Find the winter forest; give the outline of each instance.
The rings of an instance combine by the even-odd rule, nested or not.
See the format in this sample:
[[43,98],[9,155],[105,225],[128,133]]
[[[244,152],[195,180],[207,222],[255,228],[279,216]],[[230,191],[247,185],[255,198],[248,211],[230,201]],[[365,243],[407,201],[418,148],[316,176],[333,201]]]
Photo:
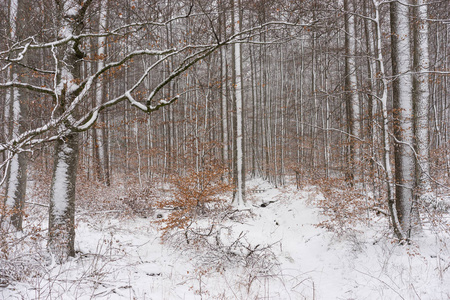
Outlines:
[[450,299],[450,0],[0,0],[0,299]]

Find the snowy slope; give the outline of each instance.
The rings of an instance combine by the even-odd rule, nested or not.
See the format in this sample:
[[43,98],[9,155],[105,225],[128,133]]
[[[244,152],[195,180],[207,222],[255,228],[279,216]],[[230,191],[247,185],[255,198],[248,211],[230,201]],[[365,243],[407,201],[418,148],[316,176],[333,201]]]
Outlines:
[[[425,230],[415,245],[400,246],[392,241],[384,218],[340,236],[316,226],[324,218],[320,213],[320,209],[307,205],[316,197],[321,197],[313,187],[299,192],[293,188],[276,189],[258,179],[248,183],[249,191],[257,189],[258,193],[249,192],[250,210],[242,213],[239,218],[225,220],[214,228],[221,228],[219,237],[222,249],[183,244],[182,240],[173,239],[163,244],[160,238],[160,233],[152,218],[118,219],[113,215],[82,215],[78,219],[76,248],[79,252],[77,257],[62,266],[48,265],[42,275],[27,279],[25,283],[15,283],[0,289],[0,299],[450,299],[450,256],[446,244],[450,239],[448,235],[437,236]],[[198,226],[210,227],[211,221],[201,220]]]

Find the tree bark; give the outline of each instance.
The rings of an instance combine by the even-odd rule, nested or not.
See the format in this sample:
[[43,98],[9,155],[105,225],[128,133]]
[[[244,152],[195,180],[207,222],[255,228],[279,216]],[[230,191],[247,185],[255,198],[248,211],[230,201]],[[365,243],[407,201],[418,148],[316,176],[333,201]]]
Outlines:
[[396,192],[396,205],[399,221],[406,238],[410,238],[413,227],[418,227],[412,222],[413,210],[413,192],[415,180],[415,161],[413,149],[414,138],[413,129],[413,111],[412,90],[413,86],[411,72],[410,29],[409,8],[410,0],[401,2],[391,2],[390,6],[391,26],[391,52],[393,76],[394,76],[393,85],[394,134],[396,139],[395,148],[395,170]]
[[[7,178],[5,198],[5,203],[9,213],[11,223],[17,230],[21,231],[23,221],[25,197],[26,193],[27,171],[27,154],[23,152],[21,153],[10,153],[11,159],[9,167],[7,171]],[[22,127],[24,120],[23,114],[24,109],[22,104],[23,98],[18,88],[12,88],[8,89],[6,102],[8,118],[6,137],[15,138],[22,132]],[[19,4],[19,0],[11,0],[9,9],[10,35],[11,41],[16,41],[17,37],[18,14]],[[7,72],[10,77],[7,79],[15,82],[19,81],[18,67],[14,66]]]
[[[346,11],[345,26],[345,47],[346,51],[345,62],[345,85],[346,97],[348,130],[351,135],[355,137],[359,137],[361,133],[359,99],[358,95],[356,69],[356,62],[355,58],[356,48],[356,38],[355,23],[353,0],[344,0],[344,10]],[[349,152],[349,159],[348,157],[349,166],[347,178],[351,184],[358,179],[359,160],[360,160],[359,142],[351,137],[350,139]]]
[[396,236],[401,240],[406,239],[405,234],[399,221],[398,211],[396,206],[395,191],[395,180],[393,173],[391,162],[391,155],[389,137],[389,129],[388,108],[387,104],[388,96],[388,82],[386,76],[384,64],[385,64],[382,48],[382,35],[380,13],[380,9],[377,0],[372,0],[375,8],[376,43],[375,49],[376,55],[376,61],[378,65],[379,72],[379,76],[382,86],[381,94],[379,97],[382,113],[382,134],[383,156],[383,164],[385,173],[388,201],[388,205],[391,217],[392,225]]
[[[414,109],[414,124],[416,141],[417,163],[417,196],[419,197],[428,195],[431,190],[429,156],[429,112],[430,106],[429,75],[426,73],[429,68],[428,33],[428,25],[427,20],[428,16],[426,0],[414,0],[414,30],[413,34],[414,42],[414,91],[413,95]],[[423,200],[428,201],[431,199],[424,199]]]
[[[234,128],[235,132],[234,136],[235,140],[235,153],[234,157],[235,165],[234,171],[235,177],[235,188],[233,200],[233,205],[238,206],[246,205],[244,196],[245,184],[244,161],[243,116],[243,102],[242,73],[241,64],[242,60],[241,43],[234,43],[235,75],[235,83],[234,87],[235,91],[235,124]],[[234,0],[234,27],[235,33],[240,32],[241,27],[240,8],[240,0]]]
[[[48,248],[58,263],[62,263],[70,256],[74,256],[75,222],[74,214],[75,206],[75,188],[77,172],[78,154],[78,138],[77,133],[69,133],[61,136],[56,143],[54,164],[50,198],[49,221],[49,235]],[[56,90],[57,94],[57,102],[55,111],[55,115],[61,115],[71,103],[76,95],[74,94],[76,82],[80,79],[81,52],[76,41],[71,41],[64,47],[59,49],[58,58],[59,59]],[[87,9],[82,5],[89,5],[90,2],[80,4],[74,0],[65,0],[57,3],[58,39],[67,38],[68,36],[77,35],[82,27],[80,26],[84,16],[80,15]],[[63,127],[60,132],[63,132]]]
[[[227,65],[226,48],[220,48],[220,77],[221,83],[220,83],[221,113],[221,120],[222,134],[221,138],[222,142],[222,159],[224,167],[228,167],[229,163],[229,158],[228,149],[229,145],[228,140],[228,116],[227,93],[227,89],[228,79],[226,78],[227,74]],[[219,2],[219,34],[222,39],[226,39],[227,35],[226,28],[226,18],[223,0]],[[228,180],[227,177],[223,179]]]
[[[107,143],[104,124],[105,120],[103,113],[99,118],[97,126],[95,130],[96,141],[95,141],[98,157],[97,167],[98,171],[98,177],[106,186],[110,185],[109,169],[107,161]],[[98,49],[97,53],[98,57],[97,67],[98,71],[104,67],[104,61],[106,54],[106,37],[98,37]],[[99,32],[106,32],[107,20],[107,10],[108,0],[102,0],[100,3]],[[96,87],[96,105],[98,106],[103,103],[104,93],[104,82],[102,77],[100,77],[97,82]]]
[[75,196],[76,176],[78,157],[78,137],[76,133],[60,139],[56,142],[54,167],[51,190],[51,196],[49,214],[49,235],[48,248],[58,263],[62,263],[70,256],[75,256],[74,244],[75,236]]

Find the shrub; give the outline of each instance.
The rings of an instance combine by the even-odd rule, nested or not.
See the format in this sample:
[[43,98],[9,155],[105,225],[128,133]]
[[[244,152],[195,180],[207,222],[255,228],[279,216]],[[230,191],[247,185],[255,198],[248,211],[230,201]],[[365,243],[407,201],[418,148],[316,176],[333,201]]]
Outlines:
[[163,236],[171,230],[176,229],[186,230],[196,219],[200,215],[204,215],[218,209],[228,206],[227,202],[223,196],[231,191],[231,185],[222,180],[228,171],[220,165],[212,165],[201,170],[188,169],[184,175],[175,175],[171,177],[170,182],[174,185],[173,196],[158,203],[159,208],[169,208],[171,212],[168,217],[160,221],[161,227],[164,232]]
[[312,200],[314,205],[322,209],[322,213],[327,217],[324,221],[320,222],[317,226],[325,228],[340,235],[355,229],[358,224],[365,223],[369,223],[375,212],[385,214],[386,210],[386,204],[377,202],[373,196],[366,195],[366,192],[355,187],[349,187],[345,180],[341,179],[326,179],[317,184],[319,190],[324,197],[316,197]]

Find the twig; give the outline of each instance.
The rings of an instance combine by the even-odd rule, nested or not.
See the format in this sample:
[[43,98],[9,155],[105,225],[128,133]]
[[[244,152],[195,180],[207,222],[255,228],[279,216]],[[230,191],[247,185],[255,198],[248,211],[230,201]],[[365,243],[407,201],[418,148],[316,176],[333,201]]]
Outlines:
[[44,204],[33,202],[25,202],[25,204],[33,205],[38,206],[44,207],[47,208],[50,206],[48,204]]
[[370,209],[371,209],[382,214],[386,216],[390,216],[389,212],[386,211],[378,207],[370,207]]
[[391,286],[384,281],[370,274],[360,271],[356,269],[354,270],[362,274],[370,277],[379,281],[385,285],[397,294],[401,299],[405,300],[405,298],[397,291]]

